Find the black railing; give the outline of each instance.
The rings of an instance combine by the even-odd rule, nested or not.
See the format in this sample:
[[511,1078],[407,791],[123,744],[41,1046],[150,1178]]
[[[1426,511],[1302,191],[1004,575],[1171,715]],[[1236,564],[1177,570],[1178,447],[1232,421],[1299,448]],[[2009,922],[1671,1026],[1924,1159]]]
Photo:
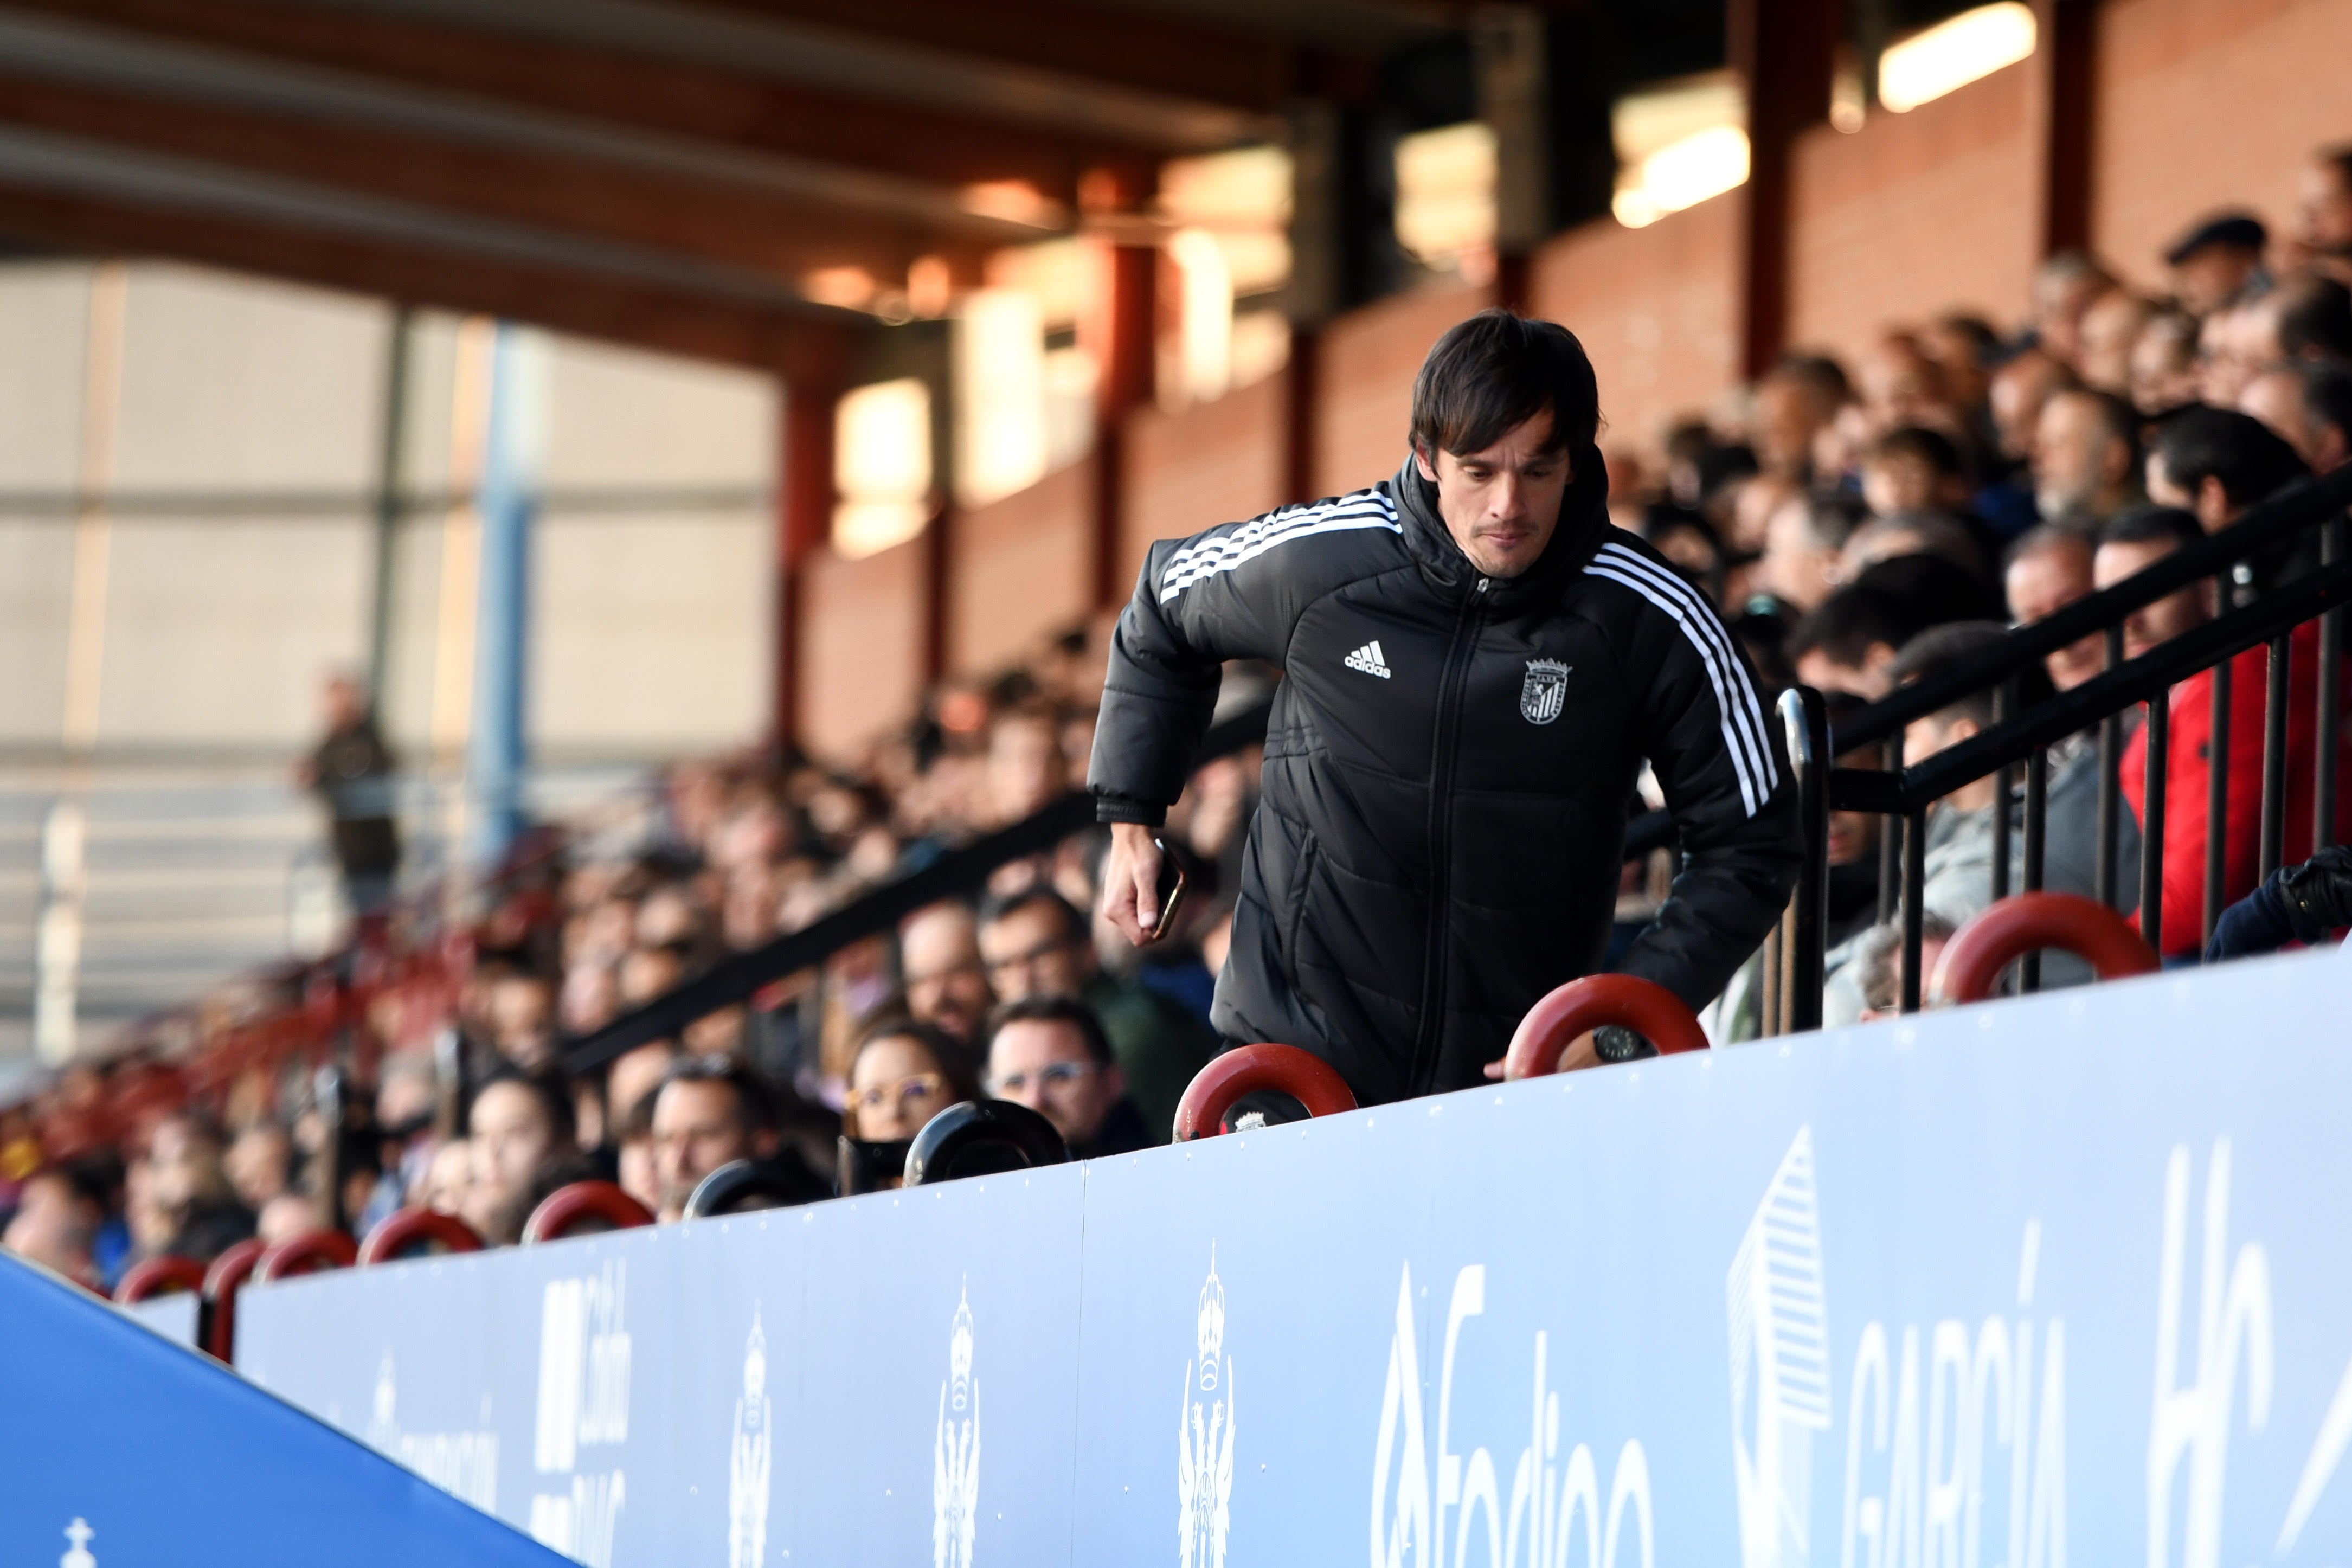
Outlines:
[[[2147,941],[2161,952],[2170,689],[2210,669],[2213,735],[2209,750],[2203,928],[2210,938],[2227,889],[2231,658],[2259,645],[2268,648],[2258,860],[2261,876],[2278,867],[2285,844],[2290,690],[2295,627],[2319,620],[2313,847],[2334,841],[2343,654],[2341,606],[2352,601],[2352,550],[2347,550],[2345,510],[2352,504],[2352,466],[2284,490],[2220,532],[2173,552],[2130,578],[2009,634],[1986,658],[1912,682],[1842,722],[1820,743],[1843,756],[1878,745],[1887,760],[1883,769],[1831,769],[1823,803],[1809,811],[1809,869],[1790,920],[1827,875],[1826,809],[1865,811],[1895,819],[1902,832],[1882,835],[1880,919],[1902,918],[1900,1005],[1906,1013],[1920,1006],[1926,815],[1929,805],[1968,784],[1996,777],[1990,892],[1997,900],[2011,891],[2012,811],[2022,769],[2021,854],[2018,879],[2026,891],[2042,889],[2047,859],[2049,754],[2053,745],[2096,728],[2098,769],[2093,890],[2099,902],[2117,908],[2125,715],[2146,702],[2147,760],[2137,903]],[[2175,593],[2211,581],[2221,615],[2129,660],[2122,658],[2122,628],[2128,615]],[[1899,765],[1905,727],[1990,689],[1995,718],[1988,729],[1908,768]],[[2053,653],[2093,635],[2104,639],[2106,668],[2084,685],[2021,709],[2019,678]],[[2238,564],[2315,534],[2320,542],[2318,569],[2251,597]],[[1800,1028],[1823,985],[1819,946],[1790,943],[1780,994],[1782,1026]],[[2038,956],[2020,963],[2021,990],[2039,988]]]

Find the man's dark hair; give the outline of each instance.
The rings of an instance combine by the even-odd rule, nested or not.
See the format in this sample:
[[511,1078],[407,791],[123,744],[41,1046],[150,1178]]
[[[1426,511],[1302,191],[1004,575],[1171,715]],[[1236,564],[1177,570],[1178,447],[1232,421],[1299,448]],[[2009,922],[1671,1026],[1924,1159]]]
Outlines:
[[1481,451],[1546,408],[1553,415],[1549,449],[1580,453],[1593,445],[1599,427],[1597,381],[1591,363],[1577,337],[1555,322],[1525,318],[1500,308],[1489,308],[1448,330],[1431,350],[1414,380],[1411,435],[1414,447],[1433,459],[1439,450],[1462,455]]
[[2352,447],[2352,364],[2311,360],[2296,366],[2306,418],[2315,425],[2333,428]]
[[1868,456],[1871,462],[1912,458],[1925,464],[1939,478],[1968,479],[1968,464],[1958,446],[1941,432],[1921,426],[1905,426],[1888,432],[1873,443]]
[[2132,508],[2110,521],[2098,534],[2099,544],[2140,544],[2166,542],[2181,550],[2201,542],[2207,537],[2196,516],[2186,510],[2150,504]]
[[1843,550],[1856,531],[1871,519],[1868,508],[1860,498],[1846,491],[1816,489],[1805,497],[1806,531],[1817,549]]
[[[1856,577],[1853,585],[1865,585],[1891,595],[1907,613],[1914,631],[1954,621],[2000,619],[2005,613],[2005,603],[1992,583],[1941,549],[1889,558],[1874,563]],[[1914,518],[1934,517],[1938,514],[1904,514],[1887,521],[1890,527],[1903,527]],[[1937,531],[1922,530],[1932,542]]]
[[2352,359],[2352,289],[2340,279],[2310,272],[2281,280],[2274,294],[2278,313],[2277,337],[2281,353],[2290,360],[2322,359]]
[[540,1102],[550,1122],[551,1144],[558,1149],[571,1146],[576,1140],[576,1112],[567,1088],[561,1079],[551,1073],[535,1073],[506,1063],[487,1073],[475,1087],[468,1100],[466,1123],[469,1129],[472,1108],[488,1089],[502,1084],[518,1084]]
[[1054,995],[1036,995],[1002,1005],[991,1013],[982,1031],[982,1059],[992,1054],[995,1038],[1006,1026],[1022,1021],[1065,1025],[1078,1032],[1090,1059],[1099,1066],[1111,1066],[1115,1060],[1113,1050],[1094,1010],[1075,997]]
[[2231,506],[2244,507],[2264,500],[2284,486],[2307,475],[2309,469],[2284,439],[2250,416],[2232,410],[2195,404],[2169,415],[2157,426],[2150,447],[2170,482],[2193,494],[2209,477],[2218,479]]
[[1073,941],[1084,937],[1088,928],[1086,917],[1052,888],[1044,882],[1036,882],[1016,891],[989,898],[982,905],[979,916],[981,926],[992,925],[1033,905],[1046,905],[1055,911],[1066,935]]
[[1971,344],[1979,369],[1988,369],[2001,347],[2000,333],[1986,318],[1969,311],[1960,310],[1947,313],[1936,319],[1937,326],[1968,341]]
[[1866,664],[1871,647],[1881,643],[1898,651],[1920,628],[1908,606],[1884,588],[1857,583],[1838,590],[1797,623],[1790,632],[1784,650],[1791,664],[1816,651],[1838,665],[1859,669]]
[[684,1056],[672,1063],[655,1089],[640,1102],[648,1106],[656,1105],[664,1090],[677,1083],[720,1085],[733,1091],[738,1122],[748,1136],[772,1130],[776,1123],[775,1100],[768,1087],[746,1064],[733,1058],[720,1055]]
[[[1982,666],[2010,633],[2007,626],[1998,621],[1979,620],[1946,624],[1925,630],[1902,647],[1885,673],[1895,689],[1970,666]],[[1994,721],[1995,684],[1989,684],[1957,700],[1938,711],[1946,721],[1963,716],[1986,728]],[[2038,661],[2015,671],[2021,704],[2029,705],[2049,696],[2052,689]]]

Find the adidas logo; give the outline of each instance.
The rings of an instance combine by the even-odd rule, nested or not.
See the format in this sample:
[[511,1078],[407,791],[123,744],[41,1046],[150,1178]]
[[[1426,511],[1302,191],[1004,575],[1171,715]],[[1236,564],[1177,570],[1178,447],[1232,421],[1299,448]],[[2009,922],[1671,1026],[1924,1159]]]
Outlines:
[[1347,668],[1386,679],[1391,677],[1391,671],[1385,662],[1380,642],[1376,638],[1347,656],[1343,661]]

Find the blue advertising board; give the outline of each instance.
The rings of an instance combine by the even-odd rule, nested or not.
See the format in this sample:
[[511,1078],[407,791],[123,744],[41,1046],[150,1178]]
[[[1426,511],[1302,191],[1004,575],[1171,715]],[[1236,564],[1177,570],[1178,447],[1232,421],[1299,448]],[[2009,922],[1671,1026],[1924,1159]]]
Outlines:
[[2352,1559],[2352,1254],[2339,1194],[2352,1188],[2352,1064],[2341,1007],[2352,963],[2316,953],[2120,984],[1417,1101],[1076,1166],[530,1248],[311,1277],[249,1290],[238,1311],[239,1363],[251,1377],[586,1563],[1232,1563],[1369,1561],[1378,1564],[1856,1566],[2341,1563]]
[[323,1562],[360,1568],[402,1568],[420,1563],[462,1563],[489,1568],[554,1568],[562,1561],[524,1535],[444,1494],[406,1470],[64,1279],[1,1252],[0,1258],[0,1561],[83,1568],[171,1563],[175,1568],[305,1568]]

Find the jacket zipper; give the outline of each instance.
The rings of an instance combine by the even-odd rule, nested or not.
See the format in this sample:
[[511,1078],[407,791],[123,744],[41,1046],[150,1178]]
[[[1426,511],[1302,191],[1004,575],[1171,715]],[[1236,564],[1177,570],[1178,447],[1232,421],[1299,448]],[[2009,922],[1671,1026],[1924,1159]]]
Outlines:
[[1481,575],[1473,595],[1462,601],[1443,670],[1434,729],[1428,833],[1431,859],[1431,899],[1421,1024],[1417,1035],[1409,1092],[1416,1097],[1432,1091],[1441,1052],[1445,1001],[1445,976],[1450,931],[1450,876],[1449,853],[1452,780],[1454,767],[1461,693],[1471,660],[1465,649],[1474,649],[1491,580]]

